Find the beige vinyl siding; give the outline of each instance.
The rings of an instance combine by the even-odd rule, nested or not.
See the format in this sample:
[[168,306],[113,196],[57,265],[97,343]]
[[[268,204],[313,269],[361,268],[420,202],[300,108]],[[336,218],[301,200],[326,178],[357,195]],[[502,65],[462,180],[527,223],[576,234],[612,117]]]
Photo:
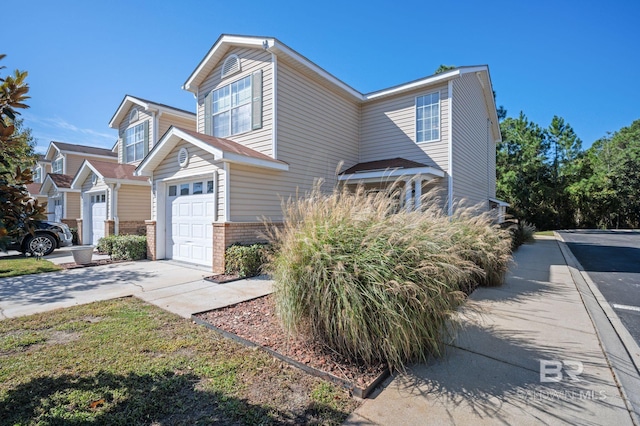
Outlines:
[[81,189],[82,193],[89,192],[89,191],[93,192],[107,189],[107,185],[100,179],[98,181],[95,185],[93,184],[92,179],[92,175],[89,175],[85,180],[82,185]]
[[196,130],[196,119],[195,114],[192,119],[188,119],[183,117],[175,116],[167,113],[163,113],[159,118],[158,122],[158,139],[152,142],[152,146],[162,137],[171,126],[174,126],[194,131]]
[[[449,125],[448,108],[449,103],[448,88],[446,84],[398,95],[388,99],[374,101],[364,104],[362,108],[362,126],[360,140],[360,162],[365,162],[399,157],[423,163],[430,166],[434,166],[446,171],[448,167],[448,129]],[[440,92],[440,139],[436,141],[416,143],[416,97],[436,92]]]
[[491,133],[489,115],[481,86],[475,74],[467,74],[453,81],[453,173],[453,192],[454,202],[465,200],[468,205],[482,204],[482,208],[488,208],[488,197],[495,197],[495,146]]
[[127,185],[122,185],[118,191],[117,208],[118,212],[117,216],[120,221],[136,221],[149,220],[151,217],[151,190],[150,186]]
[[[273,119],[272,97],[273,93],[273,76],[271,58],[271,54],[261,49],[239,48],[232,48],[227,54],[200,85],[198,90],[197,113],[197,128],[199,133],[205,133],[204,106],[205,96],[212,91],[237,81],[257,71],[262,69],[262,83],[263,87],[262,98],[262,128],[237,135],[231,135],[226,138],[273,157],[272,127]],[[229,76],[221,80],[221,69],[225,58],[232,54],[236,54],[240,58],[241,72]]]
[[270,171],[231,164],[230,201],[231,220],[240,222],[257,221],[263,216],[276,220],[282,219],[281,199],[301,195],[310,190],[317,179],[325,179],[324,190],[331,190],[336,182],[336,170],[341,162],[353,164],[358,161],[359,105],[343,96],[320,85],[283,62],[278,62],[278,159],[288,163],[290,169],[284,172]]
[[80,155],[70,154],[65,154],[65,170],[67,175],[74,176],[80,168],[82,164],[85,159],[86,158]]
[[[154,171],[154,180],[171,179],[171,183],[183,181],[183,182],[196,180],[196,178],[204,181],[213,180],[213,176],[214,172],[218,171],[218,186],[217,190],[218,198],[218,216],[221,221],[224,216],[224,200],[225,174],[222,168],[222,164],[214,165],[214,155],[199,148],[185,141],[181,141],[174,148],[163,160]],[[189,160],[186,167],[180,167],[178,163],[178,151],[183,147],[187,148],[189,155]],[[152,212],[156,218],[156,200],[153,196]]]
[[[133,106],[128,109],[124,119],[118,124],[118,135],[119,139],[118,144],[118,163],[125,163],[124,158],[124,135],[126,130],[130,127],[141,123],[147,119],[149,122],[149,150],[151,149],[154,139],[154,129],[152,115],[149,113],[144,111],[142,107],[138,106]],[[138,109],[138,120],[129,122],[129,117],[132,109]],[[129,163],[132,164],[139,165],[139,160],[138,162]]]
[[64,219],[76,219],[81,217],[80,210],[80,193],[74,192],[67,192],[66,195],[66,206],[64,206]]

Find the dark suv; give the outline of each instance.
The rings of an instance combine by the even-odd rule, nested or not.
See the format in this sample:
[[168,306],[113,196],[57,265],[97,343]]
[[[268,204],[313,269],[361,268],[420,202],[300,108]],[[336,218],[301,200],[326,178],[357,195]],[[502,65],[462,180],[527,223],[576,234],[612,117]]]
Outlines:
[[26,231],[18,238],[11,243],[8,248],[16,250],[34,255],[45,256],[51,253],[57,248],[68,246],[72,245],[72,234],[67,224],[48,221],[37,221],[35,224],[34,234],[33,235]]

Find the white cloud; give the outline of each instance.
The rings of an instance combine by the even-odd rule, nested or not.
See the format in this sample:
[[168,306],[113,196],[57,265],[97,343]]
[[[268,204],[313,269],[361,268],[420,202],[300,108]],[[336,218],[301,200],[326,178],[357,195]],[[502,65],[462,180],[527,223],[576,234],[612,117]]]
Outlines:
[[50,118],[48,117],[38,117],[27,112],[22,114],[25,126],[32,129],[32,134],[38,140],[36,151],[44,153],[51,141],[56,141],[87,145],[105,148],[111,148],[117,139],[117,135],[103,132],[88,128],[81,128],[59,117]]

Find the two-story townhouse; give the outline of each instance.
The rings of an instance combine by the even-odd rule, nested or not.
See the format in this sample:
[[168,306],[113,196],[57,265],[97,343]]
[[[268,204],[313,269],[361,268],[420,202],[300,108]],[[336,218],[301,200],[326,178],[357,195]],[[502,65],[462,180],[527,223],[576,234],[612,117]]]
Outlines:
[[117,154],[110,149],[53,141],[52,140],[43,159],[51,163],[51,169],[44,179],[39,192],[48,198],[47,216],[49,220],[65,223],[71,227],[76,227],[76,220],[80,215],[80,191],[71,187],[71,181],[85,159],[89,158],[112,163],[117,162]]
[[440,187],[444,194],[444,206],[451,215],[462,198],[487,210],[495,200],[495,142],[501,140],[488,66],[463,67],[369,94],[359,92],[274,38],[223,35],[216,42],[186,81],[183,88],[197,96],[197,130],[171,127],[138,166],[136,174],[152,178],[152,218],[147,227],[149,258],[169,258],[211,266],[215,273],[224,271],[224,249],[233,242],[255,242],[263,229],[262,218],[277,222],[282,220],[281,203],[283,198],[304,194],[320,179],[324,180],[324,189],[331,190],[335,184],[362,184],[385,189],[391,182],[401,179],[405,187],[407,208],[417,208],[423,192],[432,187]]
[[40,193],[41,187],[44,180],[47,174],[51,172],[51,162],[45,159],[45,156],[39,153],[35,164],[32,168],[32,178],[33,182],[27,185],[27,190],[32,198],[36,199],[41,204],[47,202],[47,196]]
[[72,189],[81,192],[81,214],[77,222],[79,237],[82,243],[96,244],[101,237],[116,234],[137,234],[146,232],[145,223],[151,216],[151,185],[147,177],[134,176],[135,168],[158,140],[172,125],[195,129],[195,114],[190,112],[134,96],[126,95],[121,102],[109,123],[110,128],[118,130],[119,137],[113,149],[117,156],[117,163],[105,162],[95,159],[86,159],[80,168],[71,184]]

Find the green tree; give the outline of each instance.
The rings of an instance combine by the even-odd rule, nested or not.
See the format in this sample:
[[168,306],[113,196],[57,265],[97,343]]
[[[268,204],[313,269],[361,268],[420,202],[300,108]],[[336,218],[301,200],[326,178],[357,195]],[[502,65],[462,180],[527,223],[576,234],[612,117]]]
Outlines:
[[435,75],[451,70],[456,69],[457,67],[453,65],[446,65],[442,64],[435,70],[434,75]]
[[[33,146],[29,131],[21,130],[22,122],[17,120],[18,110],[29,107],[24,102],[30,98],[27,94],[29,89],[26,81],[27,73],[16,70],[13,74],[6,77],[0,77],[0,249],[5,250],[11,236],[21,229],[33,230],[33,221],[44,218],[43,207],[30,198],[25,185],[32,182],[31,172],[29,167],[32,163]],[[7,55],[0,54],[0,61]],[[0,70],[6,68],[2,66]]]

